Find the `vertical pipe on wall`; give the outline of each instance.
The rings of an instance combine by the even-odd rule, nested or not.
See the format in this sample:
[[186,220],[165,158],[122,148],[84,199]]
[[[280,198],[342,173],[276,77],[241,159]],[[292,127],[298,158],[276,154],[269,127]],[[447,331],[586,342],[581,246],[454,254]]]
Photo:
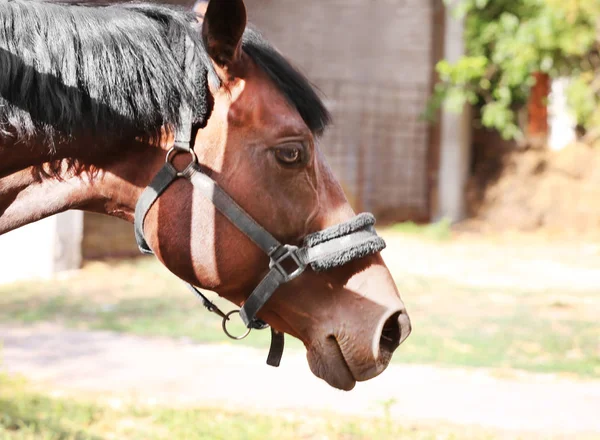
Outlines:
[[[453,113],[442,109],[440,121],[440,144],[437,206],[433,216],[434,220],[447,218],[454,222],[462,220],[466,215],[466,201],[465,192],[469,171],[471,148],[471,116],[469,106],[466,105],[461,113]],[[464,24],[462,19],[458,19],[452,15],[452,6],[445,7],[444,52],[444,58],[451,63],[458,61],[465,54],[464,33]]]

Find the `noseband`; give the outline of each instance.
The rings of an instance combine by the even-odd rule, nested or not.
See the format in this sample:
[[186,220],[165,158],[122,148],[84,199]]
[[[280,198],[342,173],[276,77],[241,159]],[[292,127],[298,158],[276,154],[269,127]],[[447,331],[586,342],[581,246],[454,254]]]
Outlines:
[[[253,291],[240,309],[225,314],[195,287],[188,283],[187,287],[201,298],[204,306],[221,317],[223,330],[231,339],[244,339],[252,329],[266,329],[269,325],[256,317],[260,309],[267,303],[278,287],[297,278],[309,267],[316,272],[325,271],[378,252],[385,248],[385,241],[378,236],[374,228],[375,220],[373,214],[363,213],[348,221],[312,234],[305,238],[302,247],[281,243],[260,225],[247,213],[214,181],[202,171],[192,147],[192,115],[188,105],[183,105],[180,111],[182,124],[176,132],[174,145],[167,154],[165,163],[138,200],[135,211],[135,235],[138,246],[142,253],[149,254],[153,253],[145,239],[143,231],[144,220],[149,210],[164,191],[176,180],[185,179],[191,183],[195,189],[214,204],[217,210],[259,247],[270,258],[269,271]],[[271,328],[272,340],[267,362],[271,366],[279,366],[284,346],[284,334]],[[226,325],[233,314],[239,314],[248,330],[244,335],[237,337],[231,334]],[[172,163],[174,157],[181,153],[190,154],[191,160],[185,169],[178,171]]]

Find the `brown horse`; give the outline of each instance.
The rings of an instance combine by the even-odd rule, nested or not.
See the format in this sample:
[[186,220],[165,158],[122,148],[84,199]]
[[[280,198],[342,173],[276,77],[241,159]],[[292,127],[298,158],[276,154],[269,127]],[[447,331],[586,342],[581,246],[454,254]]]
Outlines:
[[[133,222],[135,206],[142,192],[163,164],[179,119],[180,103],[189,101],[195,113],[193,147],[203,171],[211,177],[261,225],[283,243],[298,244],[308,234],[348,220],[355,215],[317,145],[330,117],[309,83],[254,31],[246,28],[246,10],[242,0],[211,0],[201,27],[191,13],[158,5],[73,6],[18,0],[0,4],[0,234],[68,209],[95,211]],[[394,350],[411,332],[410,322],[390,273],[378,253],[319,274],[309,268],[302,276],[282,286],[258,315],[276,329],[303,340],[312,372],[335,387],[346,390],[385,371]],[[268,270],[269,259],[184,179],[175,181],[150,209],[144,224],[145,238],[162,263],[179,278],[215,292],[240,306]],[[192,76],[181,60],[189,41],[202,64]],[[189,159],[182,155],[175,157],[175,166],[183,167]]]

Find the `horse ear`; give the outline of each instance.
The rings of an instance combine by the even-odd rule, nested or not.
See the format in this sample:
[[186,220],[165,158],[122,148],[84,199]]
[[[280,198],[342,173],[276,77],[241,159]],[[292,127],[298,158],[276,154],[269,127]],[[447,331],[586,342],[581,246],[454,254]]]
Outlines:
[[219,66],[224,67],[232,65],[239,56],[242,36],[246,27],[247,21],[246,9],[243,0],[211,0],[208,5],[204,18],[202,29],[202,36],[209,55]]

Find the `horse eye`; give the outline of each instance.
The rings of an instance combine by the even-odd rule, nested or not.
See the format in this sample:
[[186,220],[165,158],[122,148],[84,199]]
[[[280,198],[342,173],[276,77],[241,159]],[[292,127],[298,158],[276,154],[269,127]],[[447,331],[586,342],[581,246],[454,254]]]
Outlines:
[[285,146],[279,147],[274,149],[275,156],[278,161],[279,162],[284,165],[295,165],[301,163],[303,159],[302,154],[302,148],[298,146]]

